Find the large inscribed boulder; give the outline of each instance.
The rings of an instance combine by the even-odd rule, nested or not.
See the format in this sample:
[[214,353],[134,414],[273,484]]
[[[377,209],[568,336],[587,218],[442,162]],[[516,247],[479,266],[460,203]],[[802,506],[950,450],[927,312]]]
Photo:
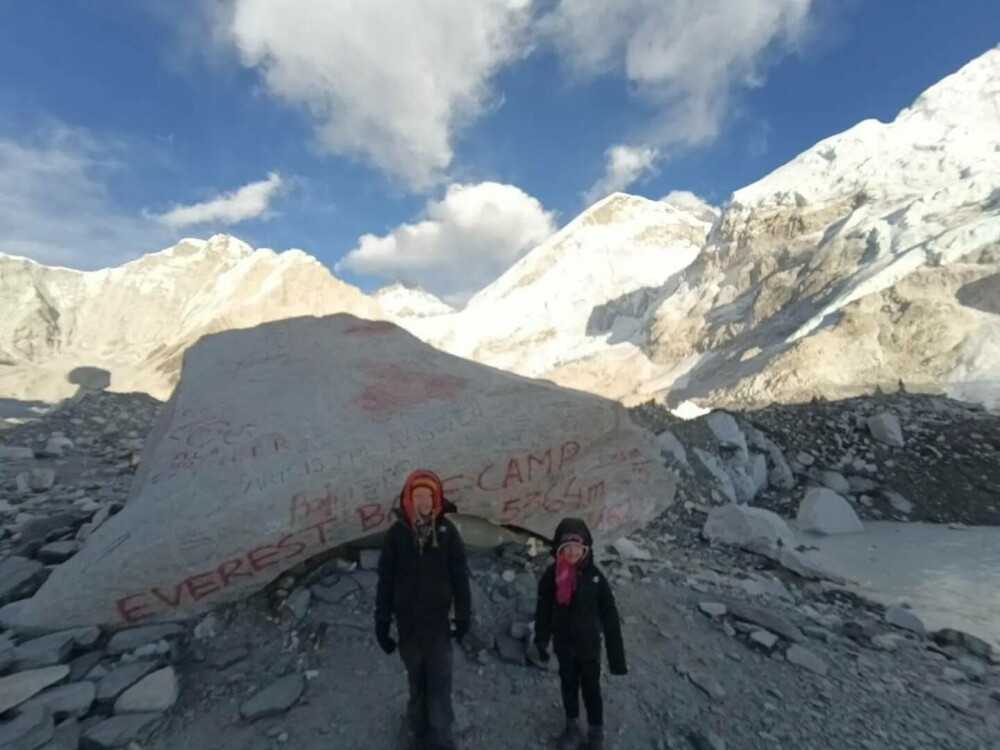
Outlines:
[[673,500],[675,485],[655,437],[633,425],[622,405],[599,397],[511,374],[440,352],[392,324],[338,315],[285,320],[204,337],[186,352],[180,381],[148,438],[127,506],[95,531],[81,551],[57,569],[33,598],[12,604],[2,618],[24,629],[58,629],[91,624],[120,626],[189,616],[259,589],[287,569],[322,550],[388,528],[395,499],[407,473],[420,466],[440,473],[448,496],[463,512],[549,536],[565,515],[582,516],[601,540],[617,539],[653,518]]

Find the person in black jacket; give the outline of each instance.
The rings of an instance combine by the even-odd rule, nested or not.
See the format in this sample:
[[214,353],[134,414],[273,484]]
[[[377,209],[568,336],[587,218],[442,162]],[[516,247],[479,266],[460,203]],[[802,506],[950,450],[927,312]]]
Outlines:
[[[434,472],[419,470],[407,477],[395,514],[397,519],[386,533],[379,562],[375,614],[376,638],[386,655],[393,653],[397,645],[390,635],[391,620],[395,617],[401,658],[408,674],[409,698],[407,709],[408,747],[417,750],[452,750],[455,746],[452,734],[454,717],[451,699],[452,677],[452,635],[460,640],[468,633],[470,618],[470,586],[464,544],[455,526],[442,516],[456,507],[444,498],[441,481]],[[455,632],[451,631],[448,617],[454,603]]]
[[600,684],[602,632],[605,638],[611,675],[626,675],[627,668],[619,618],[613,594],[605,577],[594,562],[591,552],[593,540],[586,523],[579,518],[565,518],[559,523],[554,536],[554,553],[556,561],[547,568],[539,583],[535,620],[534,646],[543,662],[548,660],[547,647],[551,637],[559,665],[562,697],[567,726],[559,740],[559,750],[576,750],[584,739],[579,723],[581,691],[586,709],[589,728],[587,739],[589,750],[604,750],[603,705]]

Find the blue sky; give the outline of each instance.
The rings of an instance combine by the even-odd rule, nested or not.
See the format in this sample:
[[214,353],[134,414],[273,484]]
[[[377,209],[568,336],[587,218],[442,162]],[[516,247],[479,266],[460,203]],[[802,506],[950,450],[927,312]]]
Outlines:
[[399,278],[458,300],[484,284],[592,200],[616,188],[658,199],[673,190],[689,190],[716,204],[817,141],[869,117],[889,120],[927,87],[1000,42],[1000,4],[978,0],[740,0],[603,0],[365,0],[101,0],[8,0],[0,5],[0,250],[72,267],[94,268],[122,262],[185,237],[229,232],[256,246],[306,249],[344,278],[369,290]]

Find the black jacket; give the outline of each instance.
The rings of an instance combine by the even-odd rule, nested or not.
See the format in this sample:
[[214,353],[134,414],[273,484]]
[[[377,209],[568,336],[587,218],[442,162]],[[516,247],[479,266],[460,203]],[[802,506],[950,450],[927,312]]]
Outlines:
[[[546,648],[551,637],[556,655],[560,659],[579,659],[600,660],[602,632],[606,641],[608,661],[612,669],[625,671],[626,663],[619,616],[612,591],[605,577],[593,560],[592,551],[581,563],[576,589],[568,606],[556,602],[555,563],[549,566],[539,582],[535,621],[535,642],[542,649]],[[561,537],[569,533],[578,534],[584,538],[587,545],[592,548],[592,537],[585,523],[581,519],[566,518],[556,528],[554,552],[559,547]]]
[[436,545],[429,540],[422,549],[418,546],[415,533],[400,509],[396,509],[396,521],[386,533],[379,562],[375,614],[375,621],[389,621],[395,616],[399,631],[449,632],[448,614],[454,604],[455,620],[470,620],[470,585],[464,544],[456,528],[443,514],[455,511],[455,506],[445,499],[441,513],[436,520]]

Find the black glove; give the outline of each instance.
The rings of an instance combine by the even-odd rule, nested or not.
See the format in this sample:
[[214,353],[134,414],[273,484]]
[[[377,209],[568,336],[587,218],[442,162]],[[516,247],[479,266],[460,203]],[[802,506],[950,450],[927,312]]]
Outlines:
[[376,638],[380,647],[387,655],[391,655],[396,649],[397,645],[396,641],[391,638],[389,633],[391,621],[376,621]]
[[453,637],[461,643],[468,633],[470,628],[470,620],[454,620],[454,629],[452,633]]
[[536,642],[535,644],[534,644],[537,650],[539,659],[546,664],[549,661],[550,657],[546,647]]
[[628,674],[628,670],[626,664],[623,662],[620,663],[610,664],[610,673],[615,676],[624,676]]

